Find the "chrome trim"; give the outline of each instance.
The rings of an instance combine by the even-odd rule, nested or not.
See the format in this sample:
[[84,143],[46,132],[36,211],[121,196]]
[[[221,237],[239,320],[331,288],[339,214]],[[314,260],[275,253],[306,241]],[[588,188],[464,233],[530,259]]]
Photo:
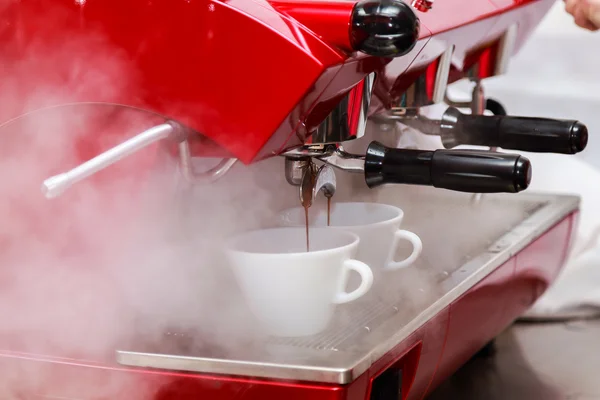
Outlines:
[[364,168],[365,156],[352,154],[345,152],[341,146],[332,152],[317,157],[317,159],[331,166],[344,171],[352,173],[364,173]]
[[285,174],[287,182],[294,186],[299,186],[299,195],[300,203],[305,207],[311,207],[318,194],[321,190],[326,197],[332,197],[335,193],[337,186],[336,176],[334,171],[329,165],[323,165],[318,168],[313,162],[312,158],[309,157],[298,159],[285,158]]
[[288,158],[286,159],[295,160],[300,160],[305,159],[308,157],[316,157],[335,151],[336,145],[329,145],[301,146],[284,152],[279,155]]
[[515,50],[518,31],[518,25],[513,23],[504,34],[500,40],[496,56],[496,63],[494,73],[494,75],[502,75],[508,72],[508,68],[509,62],[513,55]]
[[448,85],[450,71],[452,63],[452,58],[454,51],[454,44],[441,55],[439,63],[438,68],[436,75],[436,79],[434,85],[434,91],[432,101],[433,104],[442,103],[444,100]]
[[442,137],[442,141],[444,141],[444,132],[441,128],[441,120],[433,120],[421,115],[417,109],[412,109],[409,111],[416,111],[408,113],[406,109],[399,109],[395,108],[383,113],[379,114],[373,117],[374,120],[382,123],[397,122],[416,130],[425,135]]
[[345,151],[341,145],[335,146],[331,146],[324,146],[319,148],[301,147],[282,154],[286,159],[285,169],[286,179],[291,185],[298,185],[300,181],[298,178],[301,174],[298,170],[302,170],[302,175],[304,169],[311,158],[313,158],[338,169],[348,172],[355,173],[360,173],[364,172],[364,165],[365,155],[352,154]]
[[363,137],[365,132],[369,107],[374,86],[375,74],[371,73],[345,96],[330,114],[308,138],[305,142],[306,145],[332,144],[357,139]]
[[[471,115],[484,115],[486,108],[486,101],[484,89],[480,79],[477,79],[473,88],[472,94],[471,111]],[[478,193],[474,193],[472,196],[472,203],[476,204],[482,200],[484,194]],[[497,151],[497,148],[491,146],[490,151]],[[447,146],[448,142],[443,145]]]
[[481,80],[476,80],[472,92],[472,99],[470,107],[472,115],[484,115],[486,108],[486,101],[484,89]]
[[449,75],[452,63],[452,58],[454,50],[454,46],[450,46],[440,55],[433,84],[434,91],[430,97],[427,88],[429,85],[428,78],[428,74],[424,73],[416,79],[414,83],[406,90],[399,104],[395,106],[405,108],[417,108],[431,105],[443,102],[446,94],[449,79]]
[[188,140],[184,140],[179,143],[180,168],[183,176],[187,182],[192,184],[205,183],[213,183],[221,178],[236,164],[238,160],[233,158],[229,159],[223,159],[219,164],[207,171],[201,172],[195,171],[192,164],[192,157],[190,151]]
[[310,157],[300,158],[295,159],[287,157],[285,159],[285,173],[286,181],[291,185],[295,186],[299,186],[302,182],[305,169],[310,165],[311,161]]

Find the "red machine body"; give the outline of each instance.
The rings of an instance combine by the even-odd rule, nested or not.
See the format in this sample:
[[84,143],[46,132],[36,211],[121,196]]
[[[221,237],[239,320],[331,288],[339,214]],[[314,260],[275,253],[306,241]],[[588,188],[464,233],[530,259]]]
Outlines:
[[[190,141],[196,155],[234,157],[245,163],[255,162],[304,143],[306,136],[324,120],[344,95],[371,73],[377,73],[370,115],[400,102],[406,90],[419,76],[436,73],[436,62],[447,49],[454,46],[451,81],[463,78],[476,63],[478,78],[493,77],[496,63],[495,50],[508,27],[518,24],[516,52],[552,6],[555,0],[438,0],[428,12],[415,11],[421,22],[419,43],[406,55],[398,58],[378,58],[353,51],[348,32],[353,1],[233,0],[24,0],[0,4],[0,57],[7,72],[17,79],[19,97],[11,96],[15,89],[0,81],[0,124],[32,111],[72,103],[106,103],[138,108],[181,123],[200,133]],[[17,348],[0,345],[0,376],[18,383],[33,371],[40,377],[36,393],[13,394],[12,398],[133,399],[132,393],[89,393],[110,381],[130,382],[136,396],[147,390],[152,399],[238,399],[249,400],[280,399],[349,400],[370,399],[373,382],[385,371],[403,369],[402,399],[421,399],[526,310],[557,276],[568,250],[577,214],[571,214],[474,286],[373,365],[349,385],[272,381],[232,376],[168,372],[120,367],[104,363],[19,353]],[[95,84],[80,90],[65,90],[54,96],[36,96],[41,87],[68,88],[93,76]],[[74,63],[86,67],[73,74]],[[105,90],[103,83],[111,82],[111,90]],[[108,58],[114,68],[105,69]]]
[[[443,52],[454,45],[451,80],[462,78],[473,64],[479,63],[478,74],[481,79],[494,74],[494,48],[510,25],[518,24],[517,50],[553,4],[551,0],[441,0],[428,12],[415,11],[421,22],[419,42],[409,53],[397,58],[380,58],[353,51],[349,40],[350,18],[355,3],[351,1],[241,0],[156,0],[151,2],[143,0],[28,0],[3,4],[0,14],[5,23],[0,30],[0,55],[11,74],[20,77],[19,97],[0,86],[10,105],[1,112],[0,123],[39,108],[77,102],[102,102],[141,108],[186,125],[218,145],[218,150],[211,146],[191,145],[197,154],[234,157],[245,163],[251,163],[302,143],[352,88],[373,72],[377,74],[370,114],[397,103],[414,80],[423,74],[436,74],[435,64]],[[59,95],[32,101],[39,89],[50,82],[56,88],[65,88]],[[97,85],[72,87],[78,83],[96,77]],[[79,65],[81,72],[73,73],[73,65]]]

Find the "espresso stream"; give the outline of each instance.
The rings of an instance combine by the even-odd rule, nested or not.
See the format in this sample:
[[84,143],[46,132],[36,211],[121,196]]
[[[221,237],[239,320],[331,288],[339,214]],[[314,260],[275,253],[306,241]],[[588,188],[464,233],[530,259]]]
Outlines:
[[330,215],[331,201],[331,197],[328,197],[327,200],[327,226],[330,226]]
[[[305,216],[306,238],[306,245],[307,251],[308,253],[310,248],[309,227],[309,208],[310,207],[306,206],[304,207],[305,211]],[[327,226],[330,226],[330,218],[331,212],[330,214],[331,206],[331,197],[327,197]]]
[[309,207],[307,206],[304,207],[305,211],[305,217],[306,237],[306,244],[307,252],[309,252],[310,245],[309,236],[309,215],[308,213]]

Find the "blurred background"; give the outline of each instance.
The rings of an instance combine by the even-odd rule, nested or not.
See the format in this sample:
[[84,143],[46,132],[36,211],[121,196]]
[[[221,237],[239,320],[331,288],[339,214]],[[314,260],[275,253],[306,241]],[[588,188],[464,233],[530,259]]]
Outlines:
[[600,131],[600,33],[591,33],[576,26],[572,17],[565,12],[563,1],[558,1],[532,37],[509,66],[509,71],[506,76],[490,79],[485,85],[488,96],[495,97],[503,103],[510,114],[571,119],[578,119],[586,123],[591,133],[589,145],[578,157],[600,169],[600,141],[595,133]]

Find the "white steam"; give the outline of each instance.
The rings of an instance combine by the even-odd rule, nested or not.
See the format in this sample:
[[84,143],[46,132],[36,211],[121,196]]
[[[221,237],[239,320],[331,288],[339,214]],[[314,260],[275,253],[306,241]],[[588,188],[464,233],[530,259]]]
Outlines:
[[[0,353],[25,354],[33,358],[67,358],[82,363],[114,366],[115,349],[140,347],[157,342],[169,331],[198,333],[198,340],[209,345],[213,342],[252,338],[252,324],[247,323],[248,314],[237,299],[233,281],[219,255],[220,238],[244,227],[254,227],[265,213],[272,211],[277,194],[258,189],[265,184],[241,169],[224,183],[183,192],[174,172],[159,155],[159,146],[151,147],[76,185],[56,200],[46,200],[39,189],[43,180],[57,173],[63,172],[161,121],[154,116],[118,107],[81,105],[52,108],[56,105],[128,97],[140,90],[130,63],[100,36],[65,35],[59,42],[43,33],[50,25],[70,23],[58,8],[41,15],[29,15],[28,26],[38,26],[36,39],[23,46],[20,29],[0,28],[0,34],[15,35],[11,45],[0,48],[2,72],[0,83],[0,302]],[[10,399],[42,394],[68,397],[116,398],[118,394],[132,400],[149,398],[151,393],[122,374],[94,373],[94,369],[73,367],[55,368],[17,358],[5,363],[0,362],[0,397]],[[7,2],[1,2],[0,16],[18,26],[19,20]]]

